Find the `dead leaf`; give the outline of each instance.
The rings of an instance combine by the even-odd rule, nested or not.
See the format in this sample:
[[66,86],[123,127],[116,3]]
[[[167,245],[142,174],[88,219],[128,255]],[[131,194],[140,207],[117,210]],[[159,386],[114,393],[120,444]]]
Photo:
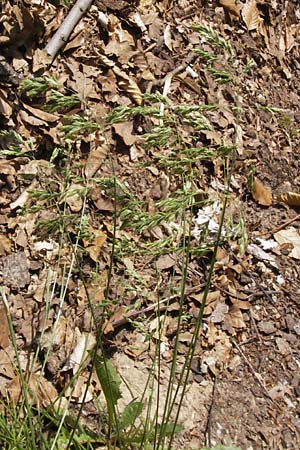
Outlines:
[[211,322],[214,323],[222,323],[225,317],[228,312],[229,308],[225,303],[218,303],[215,309],[212,313],[210,319]]
[[133,126],[132,121],[126,121],[128,122],[124,122],[116,124],[115,123],[113,127],[117,135],[121,137],[126,145],[129,146],[133,145],[136,141],[138,137],[137,135],[132,134],[133,128]]
[[10,332],[8,323],[6,310],[2,307],[1,309],[0,307],[0,325],[1,323],[0,332],[0,348],[5,349],[9,346],[10,342]]
[[96,134],[93,140],[93,145],[86,162],[85,169],[84,168],[86,178],[90,178],[94,176],[101,166],[107,155],[108,151],[108,146],[103,136]]
[[62,371],[67,371],[71,369],[75,375],[80,367],[80,366],[88,356],[90,350],[92,350],[96,342],[95,336],[91,334],[83,333],[80,337],[74,349],[67,362],[62,369]]
[[10,208],[13,210],[20,207],[20,208],[24,207],[30,197],[29,190],[30,189],[25,189],[20,195],[14,202],[10,203]]
[[201,362],[201,372],[206,373],[208,368],[212,371],[214,375],[218,375],[226,366],[229,359],[230,352],[232,347],[228,336],[222,331],[217,329],[213,324],[209,324],[208,332],[210,341],[214,347],[210,350],[204,352]]
[[165,28],[164,31],[163,37],[164,39],[164,43],[169,50],[171,51],[173,50],[172,45],[171,28],[169,23]]
[[99,261],[99,258],[101,250],[103,245],[106,240],[106,235],[103,231],[99,230],[94,230],[94,237],[92,241],[91,241],[87,239],[83,239],[83,244],[91,259],[95,262]]
[[243,6],[242,11],[242,17],[247,27],[248,31],[254,30],[258,28],[262,21],[263,21],[259,14],[259,11],[257,7],[256,0],[250,0]]
[[103,326],[103,330],[104,334],[108,334],[114,331],[116,326],[118,326],[121,324],[126,323],[127,319],[126,318],[126,307],[122,305],[118,307],[111,317],[105,322]]
[[228,315],[230,319],[231,325],[235,328],[241,329],[246,328],[246,325],[244,321],[242,313],[240,309],[237,305],[231,305],[229,309],[229,311]]
[[130,78],[128,76],[128,79],[123,78],[119,83],[119,86],[127,92],[132,98],[139,107],[142,103],[142,94],[136,82]]
[[176,259],[174,254],[166,254],[160,256],[156,263],[156,268],[159,270],[165,270],[170,268],[174,266],[176,262]]
[[12,114],[12,108],[8,102],[3,98],[4,96],[3,94],[2,96],[2,91],[0,91],[0,114],[4,115],[6,118],[10,118]]
[[[0,374],[7,378],[11,379],[14,378],[15,374],[16,367],[15,364],[15,352],[12,346],[11,347],[7,347],[6,350],[0,349],[0,362],[1,360],[0,369]],[[1,388],[1,394],[4,395],[4,394]]]
[[5,256],[10,253],[11,253],[12,242],[10,240],[5,234],[1,233],[0,234],[0,257]]
[[[38,374],[34,373],[30,378],[28,389],[28,392],[31,404],[40,404],[45,408],[49,406],[57,397],[58,393],[54,386],[46,379],[42,376]],[[22,399],[22,387],[21,382],[19,376],[15,376],[6,386],[6,389],[9,394],[10,401],[15,404]]]
[[127,92],[134,101],[139,107],[142,103],[142,93],[139,87],[136,82],[123,71],[118,68],[117,66],[113,66],[112,68],[115,74],[120,78],[119,85],[119,86]]
[[285,192],[287,193],[280,194],[276,196],[276,200],[280,202],[282,202],[290,206],[300,206],[300,195],[299,193],[291,192]]
[[42,110],[37,108],[34,108],[26,104],[23,104],[24,108],[28,111],[34,116],[44,121],[45,121],[46,125],[49,122],[54,122],[58,121],[59,117],[59,116]]
[[285,244],[291,244],[293,247],[293,249],[289,255],[289,256],[294,258],[296,259],[300,259],[300,236],[298,232],[292,227],[290,228],[285,230],[281,230],[275,233],[274,237],[276,240],[280,245]]
[[255,177],[253,184],[252,195],[255,200],[261,205],[266,206],[270,206],[272,203],[272,194],[270,190],[259,180]]
[[84,189],[82,185],[74,183],[73,182],[68,189],[67,195],[65,200],[69,207],[72,212],[77,212],[81,211],[83,204],[82,196],[81,195]]
[[229,14],[231,19],[240,17],[240,9],[236,4],[235,0],[219,0],[220,5],[223,6],[224,10]]

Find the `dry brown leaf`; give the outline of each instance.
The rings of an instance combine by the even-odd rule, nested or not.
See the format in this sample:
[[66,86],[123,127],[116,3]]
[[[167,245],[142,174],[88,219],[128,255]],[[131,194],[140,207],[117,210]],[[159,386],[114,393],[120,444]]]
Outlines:
[[142,94],[136,82],[130,78],[128,76],[128,79],[124,79],[120,80],[119,85],[121,88],[125,90],[129,94],[136,104],[140,106],[142,103]]
[[258,11],[256,0],[250,0],[243,6],[242,11],[242,16],[248,30],[249,31],[257,29],[262,21],[262,20],[259,14],[259,9]]
[[236,4],[235,0],[219,0],[220,5],[223,6],[224,10],[228,12],[232,19],[233,18],[239,18],[240,16],[240,9]]
[[164,43],[169,50],[171,51],[173,50],[172,46],[172,42],[171,29],[170,24],[169,24],[165,27],[163,36],[164,40]]
[[47,51],[44,49],[39,49],[39,48],[34,51],[32,63],[33,63],[32,71],[35,73],[41,69],[43,69],[50,64],[52,60],[52,56],[48,55]]
[[112,68],[114,72],[120,79],[119,83],[118,83],[121,88],[127,92],[137,105],[141,105],[142,103],[142,93],[139,87],[136,82],[123,71],[118,68],[117,66],[113,66]]
[[222,323],[225,317],[228,312],[229,307],[224,302],[216,304],[216,307],[212,313],[210,319],[212,323]]
[[[220,291],[216,290],[218,291],[213,291],[208,293],[206,301],[206,305],[208,305],[217,301],[219,301],[220,297]],[[201,304],[203,300],[204,292],[202,292],[198,294],[190,294],[190,295],[196,302]]]
[[92,242],[91,241],[87,239],[83,239],[83,243],[85,248],[90,257],[94,262],[98,262],[101,250],[103,245],[106,240],[106,235],[103,231],[99,230],[94,230],[94,238]]
[[138,137],[137,135],[132,134],[133,128],[132,120],[116,124],[113,125],[115,131],[117,135],[121,137],[126,145],[129,146],[133,145],[136,141]]
[[104,334],[108,334],[114,331],[116,325],[120,324],[121,323],[126,323],[126,307],[122,305],[116,309],[116,310],[110,318],[110,319],[105,322],[103,326],[103,330]]
[[88,158],[86,162],[85,169],[84,168],[86,178],[90,178],[93,177],[100,167],[102,163],[105,159],[108,153],[109,148],[104,137],[96,133],[93,141],[93,145],[91,150],[89,153]]
[[0,173],[3,175],[13,175],[17,172],[16,171],[12,164],[12,161],[8,160],[9,161],[2,159],[0,161]]
[[8,254],[10,254],[12,250],[12,244],[11,240],[5,235],[6,234],[0,233],[0,257],[5,256]]
[[82,196],[81,196],[84,190],[83,186],[79,184],[75,183],[71,184],[68,190],[67,195],[65,200],[72,212],[77,212],[81,211],[83,204]]
[[255,200],[261,205],[266,206],[270,206],[272,203],[272,194],[270,190],[259,180],[255,177],[253,184],[252,195]]
[[276,200],[280,202],[282,202],[290,206],[300,206],[300,195],[299,193],[291,192],[285,192],[287,193],[280,194],[276,196]]
[[291,227],[291,228],[285,230],[281,230],[275,233],[274,236],[276,240],[280,245],[285,244],[291,244],[293,247],[292,252],[288,255],[296,259],[300,259],[300,235],[295,229]]
[[0,348],[5,349],[9,346],[10,342],[10,332],[8,323],[6,310],[4,308],[0,308],[0,325],[1,323],[0,330]]
[[156,268],[159,270],[164,270],[168,269],[172,267],[176,264],[176,258],[174,254],[166,254],[160,256],[156,263]]
[[235,328],[240,328],[238,329],[246,328],[246,325],[244,321],[242,313],[239,307],[235,305],[231,305],[229,309],[229,311],[228,315],[230,319],[231,325]]
[[8,102],[4,99],[4,94],[3,96],[1,90],[0,92],[0,114],[1,114],[7,118],[10,118],[12,114],[12,108]]
[[[0,375],[6,377],[4,378],[10,379],[14,378],[16,369],[15,360],[15,353],[13,348],[12,346],[6,349],[7,350],[0,349],[0,362],[1,360],[0,369]],[[3,391],[1,385],[1,394],[4,395],[6,394]]]
[[[40,404],[44,407],[48,407],[57,397],[58,393],[54,386],[46,379],[40,375],[34,373],[31,377],[29,382],[28,391],[30,399],[31,404]],[[22,388],[19,376],[15,376],[6,386],[7,391],[9,395],[11,402],[16,404],[18,401],[22,399]]]
[[50,113],[49,113],[40,109],[31,107],[27,104],[23,104],[24,108],[28,111],[34,116],[46,122],[46,123],[50,122],[54,122],[58,121],[59,117],[60,116]]

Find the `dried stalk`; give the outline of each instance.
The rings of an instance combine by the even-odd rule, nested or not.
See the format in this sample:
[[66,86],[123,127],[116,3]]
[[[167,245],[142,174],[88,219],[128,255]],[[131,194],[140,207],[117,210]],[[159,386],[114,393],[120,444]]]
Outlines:
[[93,1],[94,0],[77,0],[77,1],[59,28],[51,39],[48,43],[45,48],[48,54],[54,58],[62,46],[64,46],[73,30],[79,21],[90,7]]

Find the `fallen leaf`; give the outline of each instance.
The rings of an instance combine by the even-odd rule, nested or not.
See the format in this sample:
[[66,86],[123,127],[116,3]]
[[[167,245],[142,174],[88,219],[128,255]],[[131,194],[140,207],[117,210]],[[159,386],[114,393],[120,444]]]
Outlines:
[[90,178],[94,176],[101,166],[107,155],[108,151],[108,146],[103,136],[96,135],[93,141],[93,147],[89,153],[84,170],[86,178]]
[[92,241],[91,241],[87,239],[83,239],[83,243],[85,248],[91,259],[96,263],[99,259],[100,253],[107,236],[106,235],[103,231],[99,230],[94,230],[94,236]]
[[[15,360],[15,353],[13,347],[11,346],[12,347],[5,349],[7,350],[0,349],[0,362],[1,360],[0,369],[0,374],[7,378],[11,378],[10,379],[14,378],[16,368],[14,358]],[[1,392],[2,396],[4,394],[1,388]]]
[[224,303],[218,303],[215,309],[212,313],[210,319],[211,322],[214,323],[219,323],[223,322],[224,319],[226,314],[228,313],[229,307]]
[[83,333],[80,338],[68,360],[66,364],[63,366],[62,371],[67,371],[72,369],[74,375],[78,370],[79,370],[80,366],[84,361],[88,355],[89,351],[92,350],[96,342],[96,338],[91,334]]
[[174,266],[176,262],[176,258],[171,254],[169,255],[168,254],[160,256],[156,263],[156,268],[159,270],[165,270],[170,268]]
[[118,83],[121,88],[127,92],[137,105],[141,105],[142,103],[142,93],[139,87],[136,82],[123,71],[118,68],[117,66],[113,66],[112,68],[114,72],[120,79],[119,83]]
[[240,328],[238,329],[246,328],[246,325],[244,321],[242,313],[239,307],[235,305],[231,305],[229,309],[229,311],[228,315],[230,319],[231,325],[235,328]]
[[258,8],[257,7],[256,0],[250,0],[243,6],[242,11],[242,16],[245,23],[247,27],[248,31],[254,30],[258,28],[262,21],[261,17],[260,17]]
[[172,45],[171,28],[169,23],[165,28],[164,31],[163,37],[164,39],[164,43],[169,50],[171,51],[173,50]]
[[282,202],[290,206],[300,206],[300,195],[299,193],[291,192],[285,192],[287,193],[280,194],[276,196],[276,200],[280,202]]
[[257,245],[255,244],[249,244],[247,247],[247,252],[256,257],[258,260],[269,261],[275,262],[276,260],[275,256],[266,252]]
[[240,16],[240,9],[236,4],[234,0],[219,0],[220,5],[223,6],[224,10],[230,14],[231,18],[239,18]]
[[[1,323],[0,332],[0,348],[5,349],[9,346],[10,342],[10,332],[8,323],[6,310],[2,307],[1,309],[0,307],[0,325]],[[2,360],[1,363],[2,365]]]
[[[213,305],[220,300],[220,291],[213,291],[208,293],[206,300],[204,315],[211,314],[213,310]],[[204,296],[204,292],[202,292],[198,294],[190,294],[191,298],[201,305]]]
[[84,190],[83,186],[79,184],[74,183],[73,182],[68,189],[66,198],[65,200],[69,207],[72,212],[77,212],[81,211],[83,205],[83,201],[81,195]]
[[59,118],[59,116],[51,113],[49,113],[40,109],[32,107],[27,104],[23,104],[24,108],[28,111],[34,116],[44,121],[45,121],[46,125],[49,122],[56,122]]
[[281,230],[275,233],[274,236],[276,240],[280,245],[285,244],[291,244],[293,247],[293,249],[289,255],[289,256],[294,258],[296,259],[300,259],[300,237],[299,233],[295,229],[291,227],[291,228],[285,230]]
[[11,253],[12,243],[11,241],[5,234],[1,233],[0,234],[0,257],[5,256]]
[[259,180],[255,177],[253,184],[252,195],[255,200],[261,205],[266,206],[270,206],[272,203],[272,194],[270,190]]
[[7,118],[10,118],[12,114],[12,108],[8,102],[3,98],[3,96],[0,90],[0,114],[1,114]]
[[[28,388],[28,395],[30,399],[31,405],[35,404],[39,405],[40,403],[43,407],[47,407],[58,397],[58,393],[54,386],[46,379],[40,375],[35,373],[31,375]],[[22,385],[19,376],[15,376],[6,386],[6,389],[9,394],[10,401],[15,404],[22,399]]]
[[117,308],[117,309],[109,319],[105,322],[103,326],[103,330],[104,334],[108,334],[114,331],[115,327],[116,326],[120,324],[126,323],[126,307],[122,305],[121,306]]
[[126,145],[129,146],[133,145],[136,141],[138,137],[137,135],[132,134],[133,129],[133,125],[132,122],[126,121],[128,122],[124,122],[116,124],[115,123],[113,127],[117,135],[121,137]]

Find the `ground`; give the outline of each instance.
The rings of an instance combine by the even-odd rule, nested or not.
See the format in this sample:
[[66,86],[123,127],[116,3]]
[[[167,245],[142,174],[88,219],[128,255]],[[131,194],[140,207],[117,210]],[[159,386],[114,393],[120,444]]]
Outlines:
[[[31,402],[45,408],[59,395],[76,412],[82,402],[83,420],[93,432],[99,425],[97,401],[104,402],[102,389],[89,361],[78,371],[82,357],[97,344],[122,378],[120,410],[134,398],[159,398],[158,422],[163,418],[174,353],[176,357],[172,392],[179,391],[174,404],[179,405],[181,369],[191,362],[178,419],[184,429],[174,439],[173,448],[195,449],[220,444],[248,449],[300,449],[300,309],[300,237],[299,233],[300,179],[299,122],[300,78],[299,55],[300,8],[297,1],[171,0],[95,1],[76,26],[65,45],[51,58],[45,48],[72,6],[67,2],[21,1],[16,5],[8,0],[1,5],[0,111],[1,115],[0,273],[2,289],[0,344],[0,390],[4,416],[10,403],[20,401],[20,372],[30,376]],[[153,379],[160,382],[145,390],[159,348],[160,364]],[[74,390],[67,382],[80,372]]]

